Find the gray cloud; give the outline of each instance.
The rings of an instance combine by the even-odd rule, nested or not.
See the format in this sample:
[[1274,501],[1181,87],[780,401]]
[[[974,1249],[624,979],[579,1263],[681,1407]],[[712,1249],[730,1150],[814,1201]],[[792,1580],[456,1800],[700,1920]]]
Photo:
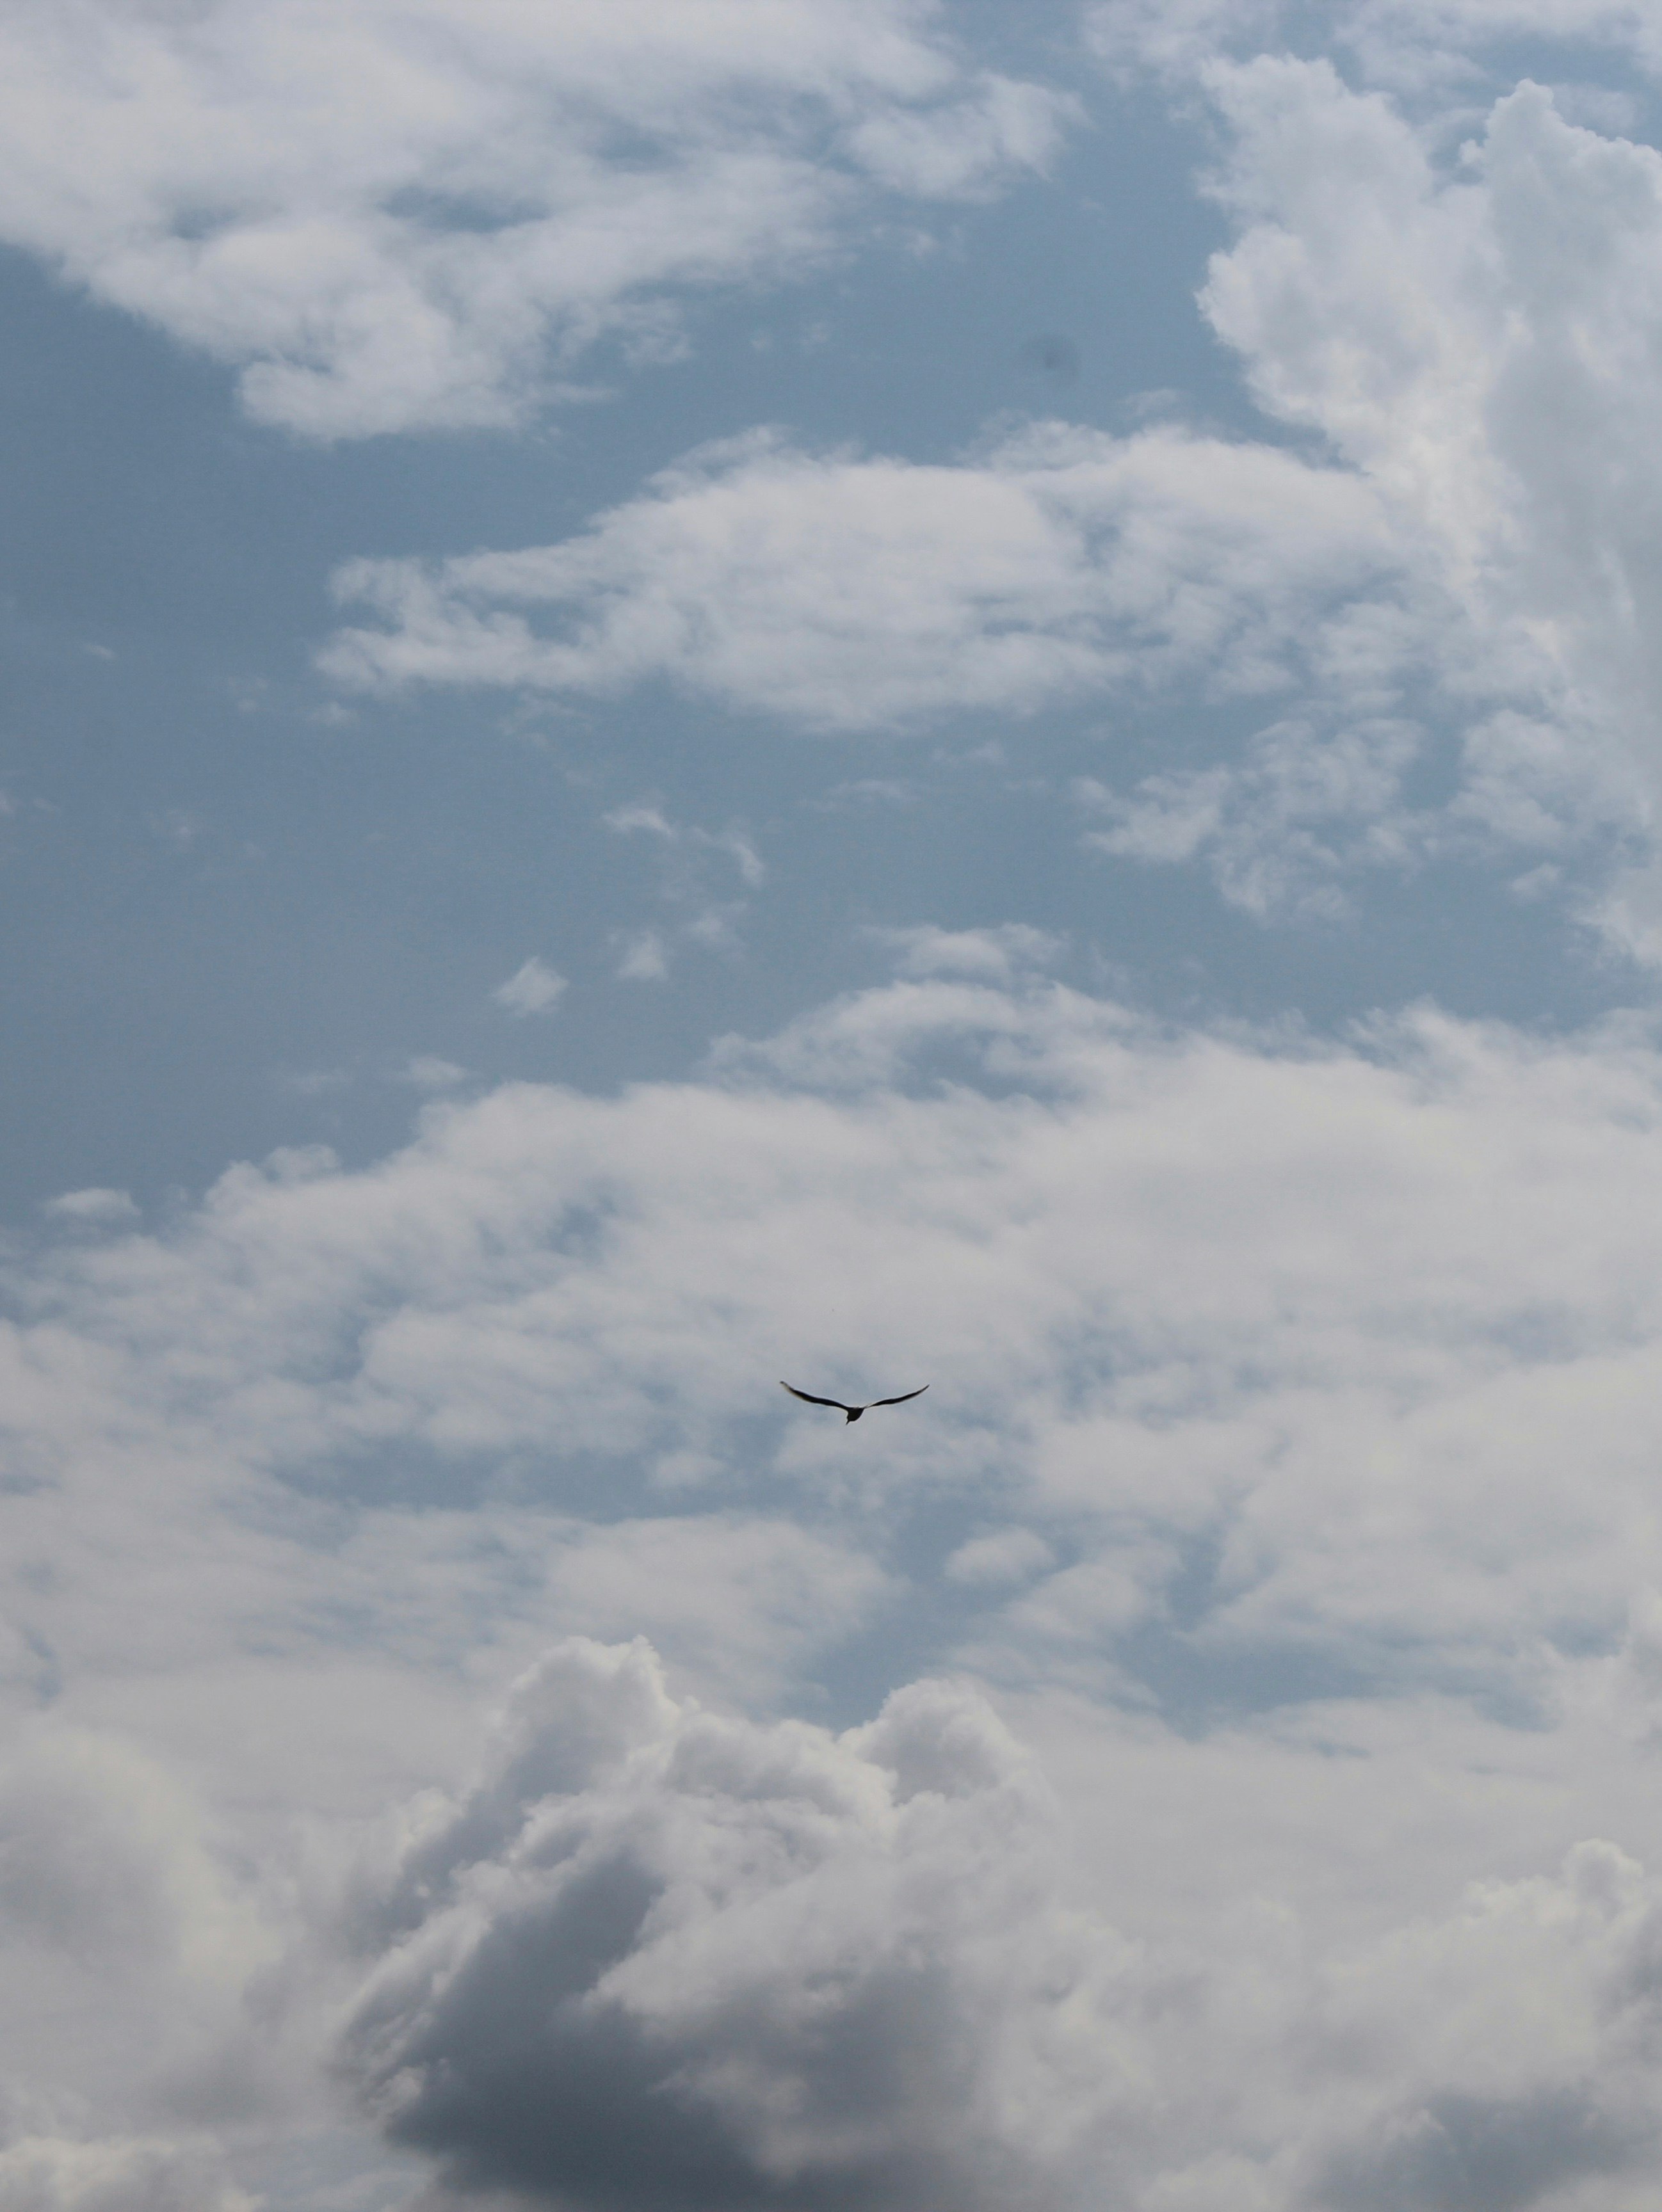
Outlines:
[[439,2202],[672,2211],[709,2204],[776,2212],[1022,2205],[1230,2212],[1519,2212],[1537,2205],[1619,2212],[1648,2171],[1661,2114],[1653,2083],[1659,1888],[1609,1844],[1579,1844],[1559,1875],[1476,1886],[1456,1907],[1316,1954],[1293,1918],[1263,1911],[1215,1932],[1128,1944],[1095,1907],[1081,1909],[1049,1792],[980,1698],[945,1682],[918,1682],[892,1697],[876,1723],[844,1732],[720,1718],[668,1697],[650,1650],[569,1642],[551,1650],[518,1685],[477,1784],[419,1811],[402,1853],[360,1881],[348,1913],[356,1946],[377,1955],[344,2029],[338,2063],[393,2141],[436,2162]]
[[0,2212],[259,2212],[255,2201],[228,2179],[213,2147],[155,2138],[115,2138],[88,2142],[55,2136],[29,2136],[0,2148]]
[[[569,1644],[553,1651],[518,1689],[492,1771],[405,1859],[384,1906],[411,1929],[373,1977],[344,2033],[344,2062],[396,2140],[435,2155],[457,2193],[504,2187],[549,2203],[600,2207],[928,2208],[1043,2202],[1051,2189],[1014,2131],[999,2126],[983,2079],[1013,2027],[1002,2008],[1047,1913],[1043,1796],[989,1710],[969,1693],[922,1683],[892,1700],[878,1723],[840,1738],[795,1723],[759,1729],[672,1705],[647,1651]],[[1057,1989],[1023,1994],[1040,2008],[1065,2001]]]
[[1566,2185],[1633,2168],[1647,2146],[1648,2129],[1636,2137],[1617,2116],[1603,2108],[1591,2084],[1510,2099],[1447,2094],[1382,2120],[1372,2139],[1335,2157],[1310,2191],[1312,2204],[1342,2206],[1349,2212],[1517,2212],[1559,2197]]

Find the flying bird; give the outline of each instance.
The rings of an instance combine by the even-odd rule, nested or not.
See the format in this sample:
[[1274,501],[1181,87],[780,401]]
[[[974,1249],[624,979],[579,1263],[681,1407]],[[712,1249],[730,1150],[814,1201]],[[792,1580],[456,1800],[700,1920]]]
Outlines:
[[797,1389],[782,1380],[781,1387],[785,1389],[794,1396],[806,1402],[844,1411],[849,1425],[860,1419],[865,1411],[879,1407],[901,1404],[922,1394],[930,1386],[926,1384],[918,1389],[900,1395],[856,1406],[849,1406],[841,1401],[813,1395]]

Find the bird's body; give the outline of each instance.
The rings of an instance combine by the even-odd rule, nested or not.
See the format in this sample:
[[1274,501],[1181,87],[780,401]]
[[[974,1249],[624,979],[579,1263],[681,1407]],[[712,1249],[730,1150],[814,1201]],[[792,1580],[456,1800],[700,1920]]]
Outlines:
[[842,1401],[819,1397],[801,1391],[782,1380],[781,1386],[795,1397],[806,1402],[844,1411],[848,1425],[858,1420],[865,1412],[874,1407],[904,1403],[920,1395],[930,1386],[926,1384],[911,1392],[858,1406],[849,1406]]

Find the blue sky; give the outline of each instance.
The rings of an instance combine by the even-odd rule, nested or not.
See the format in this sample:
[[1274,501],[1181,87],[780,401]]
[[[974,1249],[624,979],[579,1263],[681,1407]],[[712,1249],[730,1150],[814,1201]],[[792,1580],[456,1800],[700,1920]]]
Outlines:
[[[1638,2212],[1658,2185],[1655,1768],[1662,1662],[1659,702],[1662,185],[1655,9],[1519,0],[933,8],[892,0],[19,3],[0,15],[0,423],[4,1100],[0,1595],[0,2212],[637,2212],[1111,2206],[1129,2212]],[[841,1397],[929,1392],[853,1428],[784,1399],[777,1378]]]

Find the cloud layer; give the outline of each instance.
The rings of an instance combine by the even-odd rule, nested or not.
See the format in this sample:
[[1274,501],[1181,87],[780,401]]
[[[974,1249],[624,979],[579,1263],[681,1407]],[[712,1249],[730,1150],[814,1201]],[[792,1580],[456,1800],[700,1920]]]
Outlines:
[[460,2191],[507,2185],[540,2201],[650,2206],[989,2205],[1051,2193],[1016,2130],[997,2125],[998,2081],[1033,2024],[1022,2016],[1059,1968],[1062,1928],[1046,1923],[1044,1796],[991,1712],[971,1696],[927,1683],[897,1694],[877,1723],[839,1738],[796,1723],[759,1728],[674,1705],[646,1647],[558,1646],[516,1689],[502,1748],[473,1791],[411,1842],[379,1908],[398,1931],[345,2030],[347,2062],[397,2137],[442,2158]]
[[[1163,1036],[1121,1010],[1040,980],[989,981],[1046,946],[1020,933],[932,935],[907,953],[917,977],[832,1004],[761,1046],[727,1045],[713,1080],[642,1086],[612,1100],[527,1085],[425,1110],[419,1139],[374,1170],[345,1174],[320,1152],[234,1170],[167,1235],[74,1231],[15,1284],[35,1317],[7,1334],[15,1449],[34,1483],[9,1509],[46,1543],[70,1540],[73,1490],[124,1463],[132,1547],[114,1602],[133,1649],[189,1650],[197,1632],[144,1589],[149,1483],[182,1510],[266,1497],[267,1536],[307,1549],[313,1519],[423,1495],[499,1510],[551,1570],[610,1467],[610,1544],[624,1540],[616,1514],[758,1507],[770,1482],[833,1486],[813,1539],[867,1547],[918,1492],[958,1485],[1056,1524],[1128,1574],[1129,1619],[1157,1614],[1181,1544],[1206,1529],[1221,1542],[1206,1632],[1316,1640],[1363,1664],[1401,1667],[1423,1638],[1430,1664],[1458,1623],[1462,1667],[1530,1668],[1529,1637],[1613,1632],[1653,1551],[1643,1506],[1657,1322],[1650,1190],[1659,1085],[1650,1045],[1622,1032],[1555,1046],[1422,1014],[1339,1050]],[[936,1395],[884,1433],[888,1513],[856,1535],[833,1502],[854,1470],[839,1436],[773,1406],[778,1374],[832,1390],[889,1382],[897,1344]],[[1603,1423],[1598,1511],[1560,1495],[1556,1454]],[[380,1582],[386,1635],[439,1633],[417,1585]],[[1374,1460],[1394,1467],[1386,1522],[1334,1512]],[[358,1585],[348,1521],[334,1557],[341,1602]],[[491,1578],[488,1516],[467,1540]],[[20,1622],[45,1618],[20,1583]]]
[[0,232],[91,292],[240,369],[242,398],[254,417],[317,438],[520,422],[571,380],[600,337],[649,355],[678,343],[684,290],[788,275],[827,253],[884,194],[949,201],[985,193],[1050,155],[1069,106],[1062,96],[962,62],[926,9],[890,0],[828,7],[818,0],[685,0],[672,9],[622,1],[529,10],[504,0],[361,0],[348,11],[299,0],[222,0],[180,11],[123,0],[26,0],[0,26],[5,153],[0,156]]
[[[1334,2203],[1631,2211],[1653,2177],[1654,1885],[1642,1870],[1662,1715],[1658,1246],[1662,1060],[1636,1028],[1555,1042],[1423,1015],[1332,1046],[1168,1030],[1043,979],[1045,939],[918,932],[899,980],[721,1054],[704,1078],[601,1098],[529,1085],[428,1109],[409,1148],[365,1171],[296,1153],[227,1175],[202,1206],[146,1231],[108,1206],[64,1211],[37,1254],[13,1254],[6,1346],[6,1695],[28,1727],[0,1801],[8,1910],[0,2057],[14,2109],[0,2180],[60,2212],[124,2160],[254,2189],[262,2144],[339,2128],[320,2069],[330,2048],[393,2141],[435,2160],[459,2205],[512,2185],[538,2201],[606,2206],[696,2170],[724,2203],[1119,2202],[1142,2212],[1315,2212]],[[778,1375],[838,1394],[931,1380],[929,1397],[852,1429],[782,1401]],[[528,1668],[480,1767],[478,1706]],[[853,1732],[794,1717],[840,1679]]]

